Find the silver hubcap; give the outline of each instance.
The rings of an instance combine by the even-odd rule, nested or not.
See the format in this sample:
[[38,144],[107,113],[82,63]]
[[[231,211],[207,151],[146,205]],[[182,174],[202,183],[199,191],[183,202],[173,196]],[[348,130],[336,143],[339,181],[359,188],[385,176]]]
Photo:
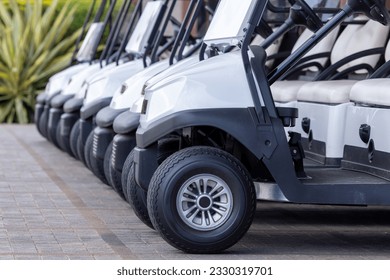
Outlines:
[[232,211],[233,203],[233,197],[230,189],[224,180],[216,176],[209,174],[199,174],[186,181],[180,188],[176,201],[177,209],[180,216],[187,225],[194,229],[204,231],[212,230],[222,225],[229,217]]

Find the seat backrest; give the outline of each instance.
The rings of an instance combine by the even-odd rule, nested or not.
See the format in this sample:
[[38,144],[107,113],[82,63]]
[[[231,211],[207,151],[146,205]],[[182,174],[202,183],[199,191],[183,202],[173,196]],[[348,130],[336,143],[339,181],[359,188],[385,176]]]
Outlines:
[[[366,50],[376,48],[384,47],[387,41],[389,29],[389,26],[385,26],[373,20],[368,20],[364,25],[356,24],[348,24],[335,42],[331,55],[331,63],[333,64],[350,55]],[[368,64],[373,68],[377,65],[380,55],[375,55],[365,56],[347,63],[338,69],[338,71],[342,71],[348,68],[361,64]],[[359,70],[355,73],[362,74],[367,73],[367,70]],[[356,18],[362,20],[367,19],[363,15]]]
[[[282,37],[275,40],[266,50],[267,55],[269,58],[269,56],[277,54],[279,50],[283,37],[282,35]],[[261,45],[261,44],[264,40],[264,38],[262,36],[258,35],[256,35],[253,40],[252,39],[251,45]],[[269,59],[268,61],[267,59],[266,65],[267,67],[271,67],[272,66],[274,61],[273,59]]]
[[[338,26],[310,50],[305,56],[306,57],[312,55],[323,53],[331,52],[332,48],[335,43],[337,36],[339,32],[339,26]],[[294,45],[292,51],[293,52],[297,49],[306,41],[313,35],[313,32],[306,28],[300,36]],[[323,68],[329,59],[325,57],[323,58],[317,58],[310,61],[319,63]],[[315,67],[313,66],[303,70],[315,71],[319,70]]]
[[390,39],[387,43],[387,45],[384,56],[386,61],[390,61]]

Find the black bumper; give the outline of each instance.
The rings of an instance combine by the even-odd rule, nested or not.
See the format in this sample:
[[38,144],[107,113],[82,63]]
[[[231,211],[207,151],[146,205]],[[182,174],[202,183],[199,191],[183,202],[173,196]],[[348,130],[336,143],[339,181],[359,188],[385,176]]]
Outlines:
[[100,160],[104,160],[105,153],[108,147],[114,136],[113,130],[109,128],[105,128],[97,127],[94,129],[93,136],[93,150],[92,154],[95,158]]
[[136,130],[139,124],[140,114],[138,113],[134,113],[129,110],[127,110],[116,117],[113,123],[113,128],[116,134],[127,134],[132,132]]
[[138,147],[134,148],[134,157],[135,179],[137,184],[142,188],[147,191],[151,179],[158,166],[157,158],[158,152],[158,148],[157,144],[154,144],[145,149],[139,148]]
[[109,128],[107,127],[112,127],[114,121],[116,117],[127,110],[129,110],[128,108],[122,109],[114,109],[109,106],[107,106],[99,111],[96,116],[96,122],[97,126],[104,128],[103,127]]
[[111,163],[113,168],[118,171],[121,172],[125,161],[127,157],[135,146],[136,142],[134,133],[130,134],[118,134],[114,136],[113,141],[113,145],[111,159]]
[[80,118],[84,120],[85,120],[94,116],[103,108],[108,106],[110,103],[112,99],[112,97],[105,97],[107,98],[98,99],[92,102],[82,106],[80,110]]
[[73,113],[77,112],[79,115],[80,110],[83,105],[83,98],[80,98],[74,97],[66,101],[63,107],[65,113]]

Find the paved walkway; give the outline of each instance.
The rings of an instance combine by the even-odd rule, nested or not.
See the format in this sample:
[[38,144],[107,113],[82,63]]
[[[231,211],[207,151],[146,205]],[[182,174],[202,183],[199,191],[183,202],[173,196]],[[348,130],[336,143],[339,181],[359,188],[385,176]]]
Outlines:
[[236,245],[224,253],[216,255],[193,255],[185,254],[171,247],[156,233],[139,222],[127,203],[120,198],[111,188],[103,184],[97,179],[80,163],[59,150],[38,134],[34,125],[0,125],[0,259],[193,259],[390,259],[390,208],[380,207],[349,207],[307,206],[260,202],[254,223],[245,237]]

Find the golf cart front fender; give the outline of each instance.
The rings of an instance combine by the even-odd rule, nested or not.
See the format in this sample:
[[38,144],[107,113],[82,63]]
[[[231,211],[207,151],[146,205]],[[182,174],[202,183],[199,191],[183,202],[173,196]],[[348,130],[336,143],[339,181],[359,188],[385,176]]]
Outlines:
[[107,106],[99,111],[96,116],[96,123],[98,127],[105,128],[112,127],[115,118],[123,112],[127,110],[128,110],[128,108],[120,109],[115,109],[109,106]]
[[[248,149],[254,153],[257,158],[270,157],[278,144],[275,135],[273,127],[271,123],[267,124],[259,124],[256,113],[254,108],[230,108],[191,110],[174,113],[145,126],[141,124],[138,128],[136,135],[137,147],[144,149],[156,142],[160,139],[179,129],[191,127],[196,127],[203,126],[214,127],[228,133]],[[257,131],[255,138],[253,131]]]
[[64,112],[67,113],[78,113],[83,105],[83,98],[74,97],[65,102],[64,107]]
[[80,110],[80,115],[81,119],[85,120],[97,114],[102,108],[106,107],[110,104],[112,97],[106,97],[104,98],[95,100],[83,106],[82,107]]
[[140,115],[141,114],[132,112],[129,110],[127,110],[116,117],[113,123],[113,128],[115,133],[120,134],[127,134],[132,132],[136,130],[139,124],[140,116]]
[[[158,140],[163,138],[173,132],[182,128],[205,126],[214,127],[228,133],[255,155],[259,160],[265,158],[271,158],[275,150],[279,144],[274,130],[276,124],[284,134],[283,122],[279,119],[271,119],[269,123],[260,125],[254,108],[225,108],[223,109],[212,109],[194,110],[186,111],[170,115],[150,125],[146,129],[140,125],[136,133],[136,138],[137,146],[134,150],[134,155],[135,177],[137,184],[144,189],[147,190],[150,180],[158,166],[157,160],[158,146]],[[296,110],[291,110],[290,114],[295,115]],[[253,131],[258,132],[253,135]]]
[[74,96],[75,95],[70,95],[58,94],[51,99],[50,104],[52,108],[63,108],[64,104]]

